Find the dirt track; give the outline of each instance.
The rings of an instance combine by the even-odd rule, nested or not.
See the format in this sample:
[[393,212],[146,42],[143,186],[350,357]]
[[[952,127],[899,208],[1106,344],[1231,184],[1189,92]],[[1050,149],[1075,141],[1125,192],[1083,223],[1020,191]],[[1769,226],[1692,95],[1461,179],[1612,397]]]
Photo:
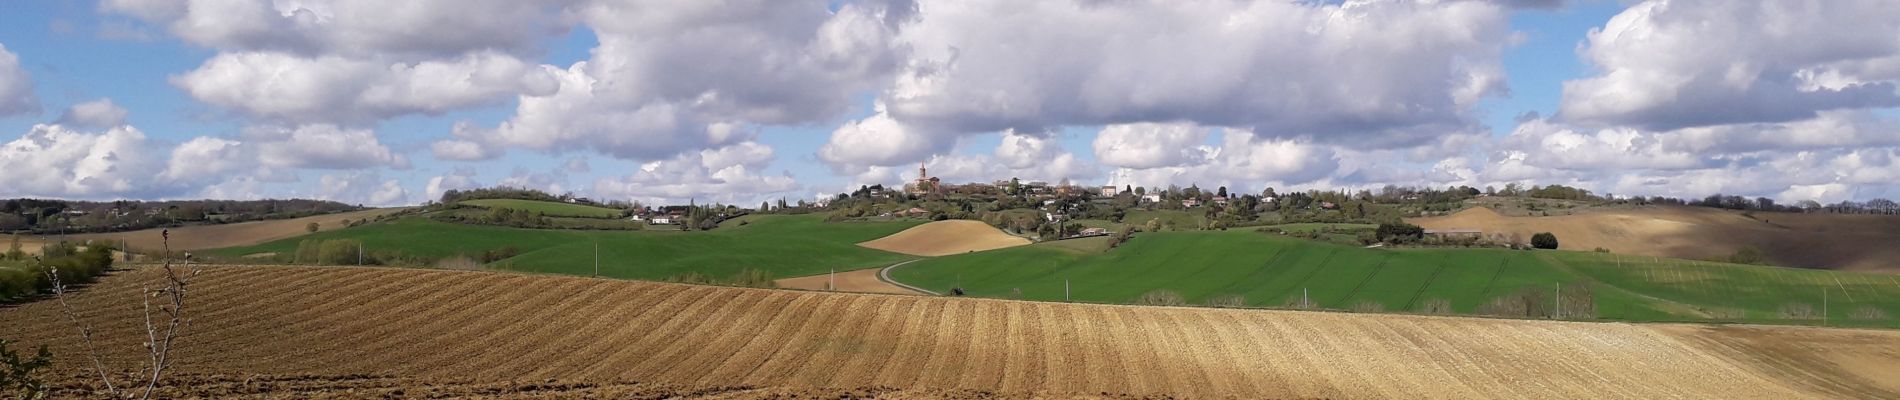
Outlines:
[[1430,229],[1481,228],[1487,235],[1517,233],[1527,240],[1534,232],[1551,232],[1557,236],[1562,249],[1586,251],[1601,247],[1616,253],[1694,259],[1729,256],[1743,246],[1752,245],[1764,250],[1769,260],[1775,265],[1877,272],[1900,272],[1900,238],[1900,216],[1775,213],[1755,213],[1752,218],[1738,212],[1700,207],[1654,206],[1629,209],[1589,210],[1573,215],[1542,217],[1506,217],[1486,208],[1471,208],[1449,216],[1411,219],[1406,221]]
[[[1768,327],[1718,327],[1551,322],[1387,315],[1058,304],[979,299],[764,290],[498,273],[334,267],[208,267],[194,286],[193,329],[181,346],[181,377],[208,377],[179,393],[203,393],[204,388],[321,394],[338,387],[366,386],[361,396],[407,387],[410,393],[476,393],[470,396],[572,397],[586,393],[553,391],[559,385],[593,385],[625,392],[739,398],[881,392],[903,397],[1171,395],[1180,397],[1495,398],[1896,398],[1891,366],[1900,365],[1900,332]],[[117,273],[74,299],[84,319],[99,325],[111,363],[125,367],[138,356],[136,284],[153,276],[150,269]],[[0,337],[53,344],[65,377],[75,373],[76,333],[61,321],[54,302],[0,309]],[[282,383],[261,389],[245,380]]]
[[[879,268],[840,272],[835,275],[836,291],[867,293],[909,294],[921,294],[916,292],[878,279]],[[775,281],[778,287],[785,288],[813,290],[826,290],[832,279],[827,274],[810,276],[780,279]]]
[[927,223],[882,238],[858,244],[864,247],[912,255],[934,257],[1018,246],[1030,244],[1030,240],[1010,235],[979,221],[963,220],[947,220]]
[[[170,228],[175,234],[171,246],[172,250],[187,251],[253,245],[280,239],[307,234],[307,223],[319,222],[319,228],[324,231],[343,228],[342,220],[359,220],[401,211],[401,208],[383,208],[280,220],[257,221],[217,225],[205,225]],[[161,248],[163,228],[124,232],[68,235],[63,237],[76,240],[107,240],[115,242],[124,239],[135,251],[149,251]],[[60,238],[56,236],[39,237],[43,241],[54,241]]]

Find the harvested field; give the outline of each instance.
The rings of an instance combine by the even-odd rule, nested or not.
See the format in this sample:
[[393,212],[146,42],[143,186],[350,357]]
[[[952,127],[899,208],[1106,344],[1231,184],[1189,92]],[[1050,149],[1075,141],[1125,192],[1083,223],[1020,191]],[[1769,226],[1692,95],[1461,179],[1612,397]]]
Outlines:
[[946,220],[928,223],[907,229],[892,235],[859,244],[864,247],[912,255],[934,257],[1026,245],[1032,243],[1028,239],[1010,235],[979,221],[963,220]]
[[[162,231],[169,229],[173,234],[171,245],[172,250],[187,251],[253,245],[307,234],[307,224],[314,222],[319,223],[320,231],[343,229],[342,220],[360,220],[401,211],[401,208],[383,208],[279,220],[257,221],[216,225],[203,225],[122,232],[68,235],[63,237],[75,240],[105,240],[117,242],[122,239],[135,251],[156,251],[162,247]],[[57,237],[42,237],[41,240],[57,240]]]
[[[179,350],[179,393],[214,396],[264,391],[320,397],[382,396],[397,386],[412,396],[443,393],[482,397],[672,396],[749,398],[799,396],[985,397],[1092,396],[1423,398],[1896,398],[1887,368],[1900,364],[1900,332],[1774,327],[1719,327],[1558,322],[1305,312],[1089,305],[914,296],[801,292],[482,272],[331,267],[206,267],[191,291],[193,323]],[[97,325],[108,364],[129,369],[139,356],[137,285],[156,276],[149,268],[112,274],[72,299],[83,319]],[[44,301],[0,310],[0,336],[53,347],[69,398],[79,386],[77,333],[62,321],[56,304]],[[333,391],[352,386],[364,391],[339,396]]]
[[1574,215],[1539,217],[1508,217],[1484,207],[1474,207],[1445,217],[1415,218],[1406,221],[1430,229],[1481,229],[1488,235],[1517,233],[1527,240],[1534,232],[1552,232],[1558,237],[1561,249],[1587,251],[1602,247],[1615,253],[1691,259],[1726,257],[1744,246],[1756,246],[1764,251],[1768,260],[1776,265],[1874,272],[1900,272],[1900,248],[1891,244],[1900,242],[1900,216],[1813,214],[1758,212],[1748,216],[1738,212],[1702,207],[1651,206],[1635,208],[1583,210]]
[[[835,276],[836,290],[846,292],[903,294],[921,294],[917,292],[878,279],[879,268],[839,272]],[[833,276],[826,274],[791,278],[779,279],[775,281],[778,287],[785,288],[811,290],[828,290],[827,285],[832,284]]]

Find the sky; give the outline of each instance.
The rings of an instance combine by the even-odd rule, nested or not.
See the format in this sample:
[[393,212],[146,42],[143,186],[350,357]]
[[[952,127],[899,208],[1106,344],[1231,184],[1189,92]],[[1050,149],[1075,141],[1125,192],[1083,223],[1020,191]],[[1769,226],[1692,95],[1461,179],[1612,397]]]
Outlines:
[[1900,6],[1889,0],[1741,0],[1737,1],[1439,0],[1255,1],[1235,0],[729,0],[725,1],[497,0],[105,0],[0,3],[0,196],[99,200],[317,198],[374,206],[420,204],[453,189],[508,185],[608,200],[750,204],[777,199],[813,199],[871,184],[896,185],[916,178],[919,164],[949,183],[1015,179],[1094,185],[1227,187],[1237,191],[1564,184],[1609,194],[1697,198],[1716,193],[1824,203],[1900,197]]

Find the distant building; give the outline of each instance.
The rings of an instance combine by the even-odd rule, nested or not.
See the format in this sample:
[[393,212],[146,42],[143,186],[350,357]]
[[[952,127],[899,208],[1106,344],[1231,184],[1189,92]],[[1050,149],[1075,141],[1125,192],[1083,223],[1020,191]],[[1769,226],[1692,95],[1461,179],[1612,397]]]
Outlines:
[[1110,185],[1106,185],[1101,187],[1100,195],[1104,197],[1114,197],[1118,195],[1120,191],[1116,186]]
[[1182,206],[1187,208],[1191,208],[1200,206],[1200,202],[1198,199],[1190,198],[1181,201]]
[[1163,198],[1158,194],[1147,194],[1142,197],[1146,202],[1153,203],[1159,203]]
[[1228,205],[1229,198],[1224,196],[1216,196],[1211,199],[1213,204],[1220,206],[1224,206]]
[[1320,202],[1319,206],[1323,209],[1338,209],[1338,204],[1331,202]]
[[910,186],[910,193],[920,195],[936,192],[940,189],[940,179],[928,175],[927,170],[924,164],[920,162],[919,169],[919,176]]
[[1067,214],[1055,213],[1048,213],[1044,215],[1048,221],[1063,221],[1068,219]]
[[1445,238],[1472,238],[1474,239],[1483,237],[1483,231],[1479,229],[1469,229],[1462,228],[1458,229],[1425,229],[1423,233],[1428,236],[1435,236]]

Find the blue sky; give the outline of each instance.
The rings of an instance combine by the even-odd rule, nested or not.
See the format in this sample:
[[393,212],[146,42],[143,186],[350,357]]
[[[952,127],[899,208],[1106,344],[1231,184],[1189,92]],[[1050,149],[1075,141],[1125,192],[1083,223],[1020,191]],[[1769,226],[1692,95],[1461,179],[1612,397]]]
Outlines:
[[187,0],[11,2],[0,15],[0,46],[17,61],[0,69],[0,195],[94,199],[317,197],[365,204],[416,204],[448,189],[505,184],[604,198],[653,202],[806,199],[869,183],[900,184],[922,163],[953,182],[1020,178],[1089,184],[1233,186],[1236,190],[1362,188],[1395,185],[1567,184],[1618,194],[1698,197],[1716,192],[1826,202],[1900,196],[1895,82],[1900,58],[1896,9],[1876,1],[1811,2],[1814,7],[1786,7],[1775,1],[1722,3],[1578,1],[1133,2],[1077,7],[1067,1],[767,1],[712,5],[422,1],[380,9],[375,1],[201,3]]

